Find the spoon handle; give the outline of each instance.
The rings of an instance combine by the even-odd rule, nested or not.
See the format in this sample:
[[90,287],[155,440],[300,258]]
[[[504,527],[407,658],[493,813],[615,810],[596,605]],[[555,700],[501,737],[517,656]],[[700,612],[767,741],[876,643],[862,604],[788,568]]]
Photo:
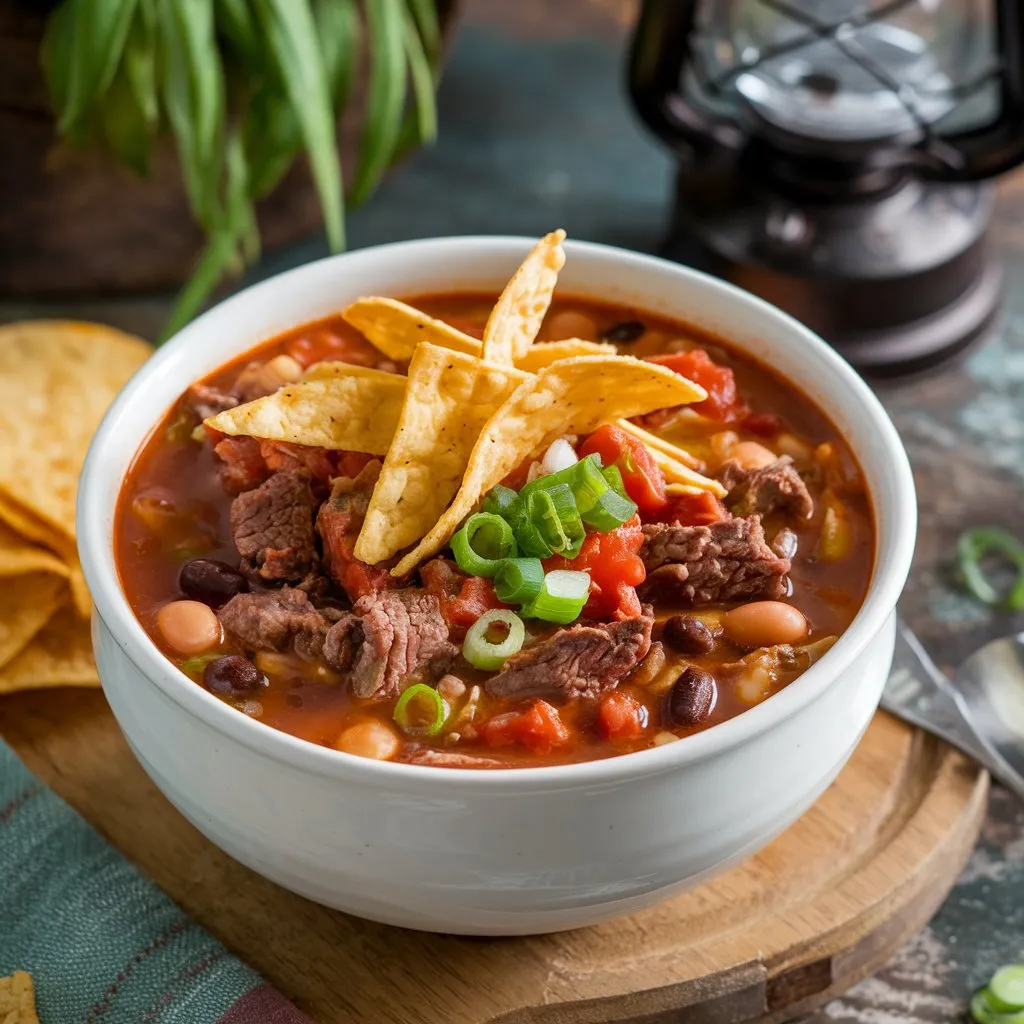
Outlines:
[[881,706],[892,714],[940,738],[984,766],[992,775],[1024,800],[1024,779],[993,753],[974,731],[962,712],[954,689],[949,679],[939,670],[912,631],[900,620],[897,629],[893,666],[881,700]]

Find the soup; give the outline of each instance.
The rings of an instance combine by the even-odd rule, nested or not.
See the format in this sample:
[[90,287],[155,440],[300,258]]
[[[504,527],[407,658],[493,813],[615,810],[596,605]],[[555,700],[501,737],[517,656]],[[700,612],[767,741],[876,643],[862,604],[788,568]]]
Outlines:
[[[642,310],[570,296],[554,297],[511,388],[530,389],[549,344],[582,338],[593,367],[612,365],[610,350],[679,375],[703,389],[701,400],[602,422],[591,415],[586,432],[548,438],[478,496],[431,550],[408,543],[375,563],[357,556],[370,528],[386,514],[403,529],[408,523],[380,498],[396,477],[391,455],[282,441],[267,412],[311,393],[309,382],[368,379],[396,392],[397,434],[415,448],[434,427],[409,432],[411,400],[389,376],[409,373],[409,363],[379,350],[341,315],[298,327],[240,356],[188,389],[141,448],[124,482],[116,517],[116,555],[123,589],[140,623],[158,647],[196,684],[268,727],[347,753],[430,766],[483,769],[571,763],[633,752],[707,729],[770,697],[824,655],[862,605],[872,572],[874,533],[869,497],[858,464],[827,416],[793,385],[720,339]],[[482,339],[494,306],[492,295],[454,293],[410,297],[408,305],[452,330],[454,339]],[[223,433],[216,423],[245,421],[249,402],[263,425],[251,433]],[[437,487],[450,478],[452,449],[438,448]],[[513,394],[497,404],[480,437],[492,431]],[[476,443],[458,494],[464,491],[481,444]],[[479,411],[468,407],[448,422],[467,423]],[[446,493],[440,509],[458,506]],[[370,539],[388,545],[388,531]]]

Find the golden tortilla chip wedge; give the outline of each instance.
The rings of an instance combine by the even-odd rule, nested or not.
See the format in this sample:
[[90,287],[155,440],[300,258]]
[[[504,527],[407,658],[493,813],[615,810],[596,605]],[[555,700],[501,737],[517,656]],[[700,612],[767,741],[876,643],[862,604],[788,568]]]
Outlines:
[[93,658],[89,622],[77,616],[71,606],[67,605],[60,609],[19,654],[0,669],[0,694],[13,691],[68,685],[100,685]]
[[38,545],[32,544],[0,518],[0,580],[35,572],[51,573],[64,578],[69,577],[69,567],[59,558],[49,550]]
[[613,344],[589,341],[574,338],[548,342],[536,343],[527,350],[524,355],[516,359],[515,366],[528,372],[535,373],[547,366],[564,359],[588,355],[614,355],[618,352]]
[[375,370],[375,377],[363,374],[334,376],[304,381],[283,387],[273,394],[222,412],[205,421],[206,425],[227,435],[243,435],[329,449],[384,455],[388,450],[398,423],[406,387],[406,377]]
[[402,375],[341,361],[324,361],[311,365],[303,375],[303,380],[331,379],[342,377],[361,377],[369,379],[386,380],[397,378],[404,379]]
[[0,667],[13,659],[47,623],[61,604],[66,600],[67,590],[66,577],[48,572],[34,572],[4,579],[0,588]]
[[686,493],[695,494],[701,491],[707,491],[720,498],[725,497],[727,491],[719,481],[705,476],[695,470],[695,466],[700,465],[699,461],[688,452],[639,427],[627,419],[620,419],[617,425],[643,442],[650,452],[656,464],[661,470],[668,484],[677,487],[672,493],[682,494]]
[[560,229],[548,234],[536,244],[507,285],[490,315],[484,331],[482,355],[485,360],[500,365],[512,365],[524,356],[534,341],[551,301],[558,274],[565,262],[565,255],[561,244],[565,238],[565,231]]
[[384,297],[372,296],[358,299],[341,312],[344,319],[363,334],[373,345],[390,358],[399,361],[410,361],[419,342],[426,342],[470,355],[481,355],[482,342],[400,301]]
[[553,364],[520,385],[486,423],[472,451],[464,478],[454,501],[418,545],[402,559],[392,573],[401,576],[441,548],[483,495],[527,458],[566,433],[586,434],[601,424],[671,406],[704,400],[706,391],[665,367],[628,357],[612,356],[585,356]]
[[419,344],[411,361],[400,420],[371,499],[354,551],[356,558],[374,565],[418,540],[437,521],[457,493],[478,436],[494,412],[529,375],[510,367],[493,366],[473,356],[425,343]]
[[35,1003],[34,987],[31,975],[27,972],[18,970],[8,977],[0,977],[0,1024],[39,1024]]
[[[48,545],[70,563],[75,547],[75,504],[78,478],[89,442],[111,400],[152,351],[144,341],[108,327],[86,323],[38,320],[0,326],[0,466],[0,496],[5,502],[5,521],[27,537]],[[33,532],[25,531],[14,518],[29,519],[34,525]]]

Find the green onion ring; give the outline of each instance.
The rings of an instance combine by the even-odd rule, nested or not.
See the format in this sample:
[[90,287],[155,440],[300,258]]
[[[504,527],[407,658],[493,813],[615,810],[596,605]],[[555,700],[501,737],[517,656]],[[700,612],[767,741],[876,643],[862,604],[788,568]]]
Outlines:
[[540,559],[535,557],[506,559],[499,568],[494,578],[495,591],[499,600],[507,604],[523,604],[529,601],[540,592],[544,578],[544,570]]
[[492,513],[482,512],[471,515],[462,528],[452,536],[450,543],[457,564],[463,571],[472,575],[488,577],[493,576],[505,559],[516,556],[518,552],[512,528],[501,516]]
[[[1008,532],[996,527],[976,527],[964,531],[958,540],[957,549],[959,565],[965,585],[969,592],[979,600],[993,606],[1003,604],[1010,610],[1017,611],[1024,609],[1024,545]],[[1017,566],[1017,579],[1007,593],[1001,594],[988,579],[982,565],[983,559],[989,555],[999,555]]]
[[[393,716],[395,721],[407,734],[423,736],[434,736],[442,729],[449,713],[448,705],[434,688],[422,683],[417,683],[405,690],[399,698],[395,706]],[[418,708],[422,708],[424,713],[417,718],[413,718]]]
[[[505,661],[521,649],[525,640],[525,629],[522,619],[510,610],[496,609],[484,613],[467,631],[463,646],[463,655],[473,667],[487,671],[494,671],[501,668]],[[495,643],[488,639],[487,632],[491,626],[498,623],[506,625],[509,633],[501,642]]]

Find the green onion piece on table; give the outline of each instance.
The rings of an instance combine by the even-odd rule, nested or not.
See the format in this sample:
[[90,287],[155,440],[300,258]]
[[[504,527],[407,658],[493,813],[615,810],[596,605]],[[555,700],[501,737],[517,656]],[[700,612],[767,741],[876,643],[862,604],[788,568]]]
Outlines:
[[[463,646],[463,655],[473,667],[486,671],[495,671],[501,668],[505,661],[521,649],[525,640],[525,629],[522,619],[510,610],[496,609],[484,613],[467,631]],[[507,630],[501,640],[490,640],[489,633],[493,629],[503,627]]]
[[485,498],[483,505],[483,511],[509,519],[517,502],[518,496],[517,491],[499,484],[494,487]]
[[[1024,609],[1024,545],[1007,531],[994,527],[977,527],[964,531],[958,540],[957,549],[959,565],[966,588],[979,600],[990,605],[1005,605],[1009,610],[1018,611]],[[1015,565],[1017,575],[1016,580],[1006,593],[1000,593],[988,578],[983,565],[984,560],[991,556],[998,556]]]
[[544,570],[540,559],[535,557],[505,559],[494,577],[495,591],[499,600],[507,604],[525,604],[540,592],[544,578]]
[[558,624],[568,624],[578,618],[589,597],[590,577],[587,572],[568,570],[555,570],[546,574],[542,588],[535,598],[521,609],[524,616]]
[[415,684],[404,691],[394,707],[394,720],[405,732],[413,735],[434,736],[442,729],[449,713],[448,705],[435,689],[425,684]]
[[1007,965],[997,970],[990,980],[989,984],[976,991],[971,1001],[971,1015],[978,1024],[1024,1024],[1024,965]]
[[460,569],[471,575],[493,577],[504,560],[516,556],[518,552],[512,528],[506,520],[496,514],[482,512],[470,516],[462,528],[453,535],[450,542],[455,559]]

